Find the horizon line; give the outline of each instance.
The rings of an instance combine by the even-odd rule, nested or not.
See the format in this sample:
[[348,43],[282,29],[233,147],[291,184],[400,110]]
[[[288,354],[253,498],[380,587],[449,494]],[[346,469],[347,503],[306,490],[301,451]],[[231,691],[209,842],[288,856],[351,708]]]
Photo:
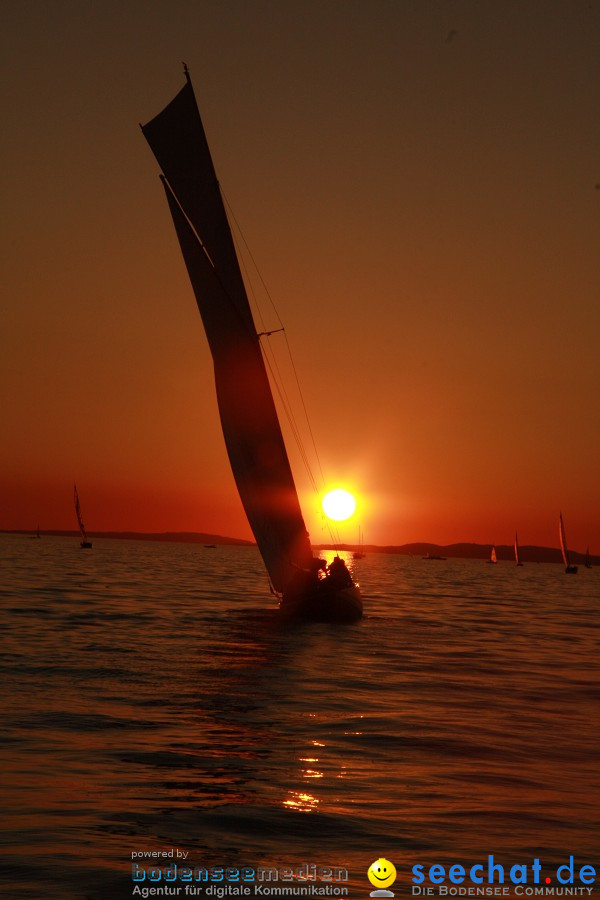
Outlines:
[[[88,536],[100,539],[145,540],[162,541],[166,543],[214,543],[218,545],[256,547],[256,541],[206,532],[186,531],[167,531],[149,532],[130,530],[109,530],[105,531],[90,531]],[[346,542],[337,544],[327,543],[310,544],[314,549],[352,551],[358,549],[375,553],[397,553],[401,555],[410,555],[407,548],[413,548],[417,554],[431,548],[448,551],[459,548],[477,548],[487,553],[492,546],[498,551],[508,551],[511,560],[514,545],[490,542],[468,541],[463,540],[445,544],[441,544],[428,541],[411,541],[400,544],[359,544]],[[520,553],[541,552],[561,555],[560,548],[534,544],[519,544]],[[78,537],[79,531],[71,529],[42,529],[40,535],[60,537]],[[0,534],[37,535],[38,529],[20,529],[0,529]],[[573,555],[585,559],[586,552],[569,549]],[[596,565],[600,565],[600,556],[590,555]]]

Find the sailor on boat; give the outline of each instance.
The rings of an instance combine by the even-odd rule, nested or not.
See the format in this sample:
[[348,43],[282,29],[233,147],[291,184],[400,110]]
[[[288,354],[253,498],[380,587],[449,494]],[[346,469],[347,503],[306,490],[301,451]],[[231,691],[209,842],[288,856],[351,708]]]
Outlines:
[[344,560],[338,555],[336,555],[329,566],[329,577],[335,586],[342,587],[350,586],[354,584],[353,580]]
[[334,622],[339,621],[352,622],[362,618],[362,603],[358,586],[354,582],[344,560],[337,555],[328,568],[324,560],[313,558],[309,568],[298,568],[294,577],[283,594],[280,604],[280,610],[286,616],[305,618],[326,622]]
[[319,573],[321,570],[326,573],[327,567],[326,560],[317,557],[313,557],[311,561],[311,570],[318,579],[320,577]]

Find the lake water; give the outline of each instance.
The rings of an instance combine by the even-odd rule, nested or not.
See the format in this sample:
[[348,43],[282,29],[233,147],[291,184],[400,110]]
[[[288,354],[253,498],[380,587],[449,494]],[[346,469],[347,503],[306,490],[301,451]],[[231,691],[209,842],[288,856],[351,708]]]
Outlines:
[[365,618],[355,625],[281,624],[257,551],[249,548],[96,540],[92,551],[81,550],[76,538],[0,536],[2,739],[4,877],[1,897],[108,900],[133,896],[132,854],[151,851],[188,853],[187,862],[201,867],[296,867],[304,864],[348,869],[349,897],[369,897],[367,868],[381,856],[396,865],[395,896],[411,896],[412,865],[487,863],[489,853],[507,867],[540,859],[544,875],[564,863],[599,865],[599,568],[567,576],[559,565],[439,561],[371,553],[353,565],[365,597]]

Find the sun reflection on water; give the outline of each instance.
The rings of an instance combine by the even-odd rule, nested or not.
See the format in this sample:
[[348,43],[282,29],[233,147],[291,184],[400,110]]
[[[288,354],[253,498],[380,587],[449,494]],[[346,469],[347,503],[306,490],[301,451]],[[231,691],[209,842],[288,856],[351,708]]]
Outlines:
[[319,801],[315,796],[306,792],[294,791],[288,791],[289,799],[283,800],[283,807],[301,812],[312,812],[317,808]]
[[343,559],[352,575],[355,565],[351,551],[339,550],[320,549],[318,555],[320,558],[325,560],[328,566],[329,566],[335,557],[338,556]]

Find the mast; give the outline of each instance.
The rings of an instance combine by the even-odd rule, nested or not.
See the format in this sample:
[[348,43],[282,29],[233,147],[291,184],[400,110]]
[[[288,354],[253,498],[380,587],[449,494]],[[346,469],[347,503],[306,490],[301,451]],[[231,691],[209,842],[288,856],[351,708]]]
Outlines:
[[519,554],[518,535],[516,531],[515,534],[514,549],[515,557],[515,561],[517,565],[521,565]]
[[141,128],[162,171],[161,178],[181,249],[202,319],[213,359],[218,406],[225,443],[238,492],[274,588],[282,594],[298,570],[311,566],[312,553],[263,358],[223,201],[190,79],[186,68],[186,84],[164,110]]
[[569,559],[564,526],[562,512],[559,512],[559,535],[561,552],[564,564],[567,569],[570,564]]
[[559,513],[559,534],[561,550],[566,574],[576,574],[578,570],[578,566],[571,563],[569,557],[563,520],[562,513]]

